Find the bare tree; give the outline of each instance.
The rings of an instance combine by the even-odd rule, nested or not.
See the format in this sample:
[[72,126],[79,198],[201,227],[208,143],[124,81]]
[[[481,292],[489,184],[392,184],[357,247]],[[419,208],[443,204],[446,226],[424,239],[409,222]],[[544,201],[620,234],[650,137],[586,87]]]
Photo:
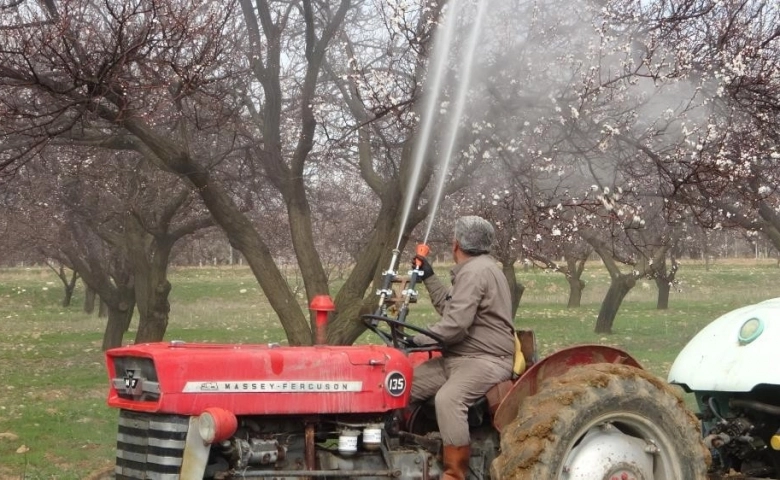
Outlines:
[[[94,297],[95,283],[107,282],[113,271],[134,289],[133,301],[122,300],[124,304],[138,306],[139,324],[135,342],[158,341],[162,339],[168,323],[168,296],[171,286],[167,279],[167,267],[171,249],[177,240],[199,229],[212,225],[213,221],[197,201],[197,197],[174,176],[162,174],[136,155],[124,153],[110,154],[104,150],[80,150],[86,157],[85,161],[76,158],[72,150],[60,147],[34,164],[23,166],[16,175],[15,183],[17,203],[14,213],[19,221],[17,235],[25,235],[29,248],[35,248],[60,265],[60,276],[66,288],[66,299],[72,294],[76,278],[82,276]],[[75,271],[70,280],[66,279],[62,264]],[[122,341],[121,333],[111,333],[113,341]],[[101,260],[110,264],[97,268]],[[133,312],[128,306],[127,321]]]
[[701,14],[687,20],[687,28],[673,37],[659,37],[660,41],[674,44],[680,54],[687,57],[688,78],[700,85],[696,102],[699,106],[694,115],[686,115],[682,122],[666,129],[666,135],[672,134],[683,139],[660,149],[643,139],[627,138],[623,140],[634,145],[658,168],[656,174],[664,181],[668,193],[691,207],[691,213],[699,225],[710,229],[738,228],[759,233],[768,239],[776,248],[780,246],[780,224],[776,213],[779,202],[776,179],[780,173],[777,160],[780,156],[779,113],[780,73],[780,11],[772,2],[746,0],[742,1],[710,2]]
[[130,325],[135,305],[134,277],[122,252],[103,241],[93,232],[75,219],[68,219],[68,229],[62,232],[61,253],[79,274],[86,285],[96,291],[107,310],[107,321],[102,344],[104,350],[122,345],[122,340]]
[[[280,319],[291,344],[305,344],[313,340],[304,305],[300,304],[273,258],[263,227],[255,224],[245,210],[242,195],[236,196],[217,167],[221,161],[242,161],[248,173],[269,181],[281,198],[294,254],[309,298],[329,291],[328,279],[313,233],[313,217],[308,195],[315,179],[327,176],[317,162],[324,157],[316,114],[319,82],[326,51],[337,34],[352,4],[344,0],[334,6],[308,1],[297,2],[241,1],[221,6],[148,1],[130,5],[89,5],[77,11],[67,2],[24,3],[16,6],[16,18],[4,29],[13,47],[1,53],[0,81],[6,92],[2,132],[13,140],[2,147],[5,172],[58,143],[137,151],[165,170],[179,175],[198,193],[214,219],[226,233],[232,246],[242,252]],[[355,320],[355,302],[361,300],[378,268],[380,256],[403,227],[397,224],[396,208],[403,193],[401,180],[408,174],[396,171],[387,178],[377,177],[370,157],[362,163],[362,171],[387,193],[380,193],[381,206],[368,239],[357,258],[356,266],[336,299],[340,314],[332,322],[330,342],[351,343],[363,329]],[[387,157],[408,164],[408,141],[401,136]]]
[[48,258],[45,263],[57,276],[60,281],[62,282],[64,291],[63,299],[61,303],[62,307],[69,307],[71,303],[77,280],[78,280],[79,276],[77,271],[72,269],[70,274],[67,274],[66,267],[62,262],[58,262]]
[[[299,1],[237,0],[218,6],[151,0],[127,4],[86,4],[80,9],[68,2],[27,0],[4,5],[8,20],[2,25],[5,46],[0,55],[0,131],[7,140],[0,148],[0,170],[6,173],[61,146],[127,150],[184,180],[246,260],[278,316],[292,345],[312,342],[311,319],[281,267],[294,263],[307,298],[328,292],[332,260],[348,251],[355,264],[336,297],[337,310],[327,336],[331,343],[351,343],[363,330],[356,317],[372,305],[368,288],[385,267],[397,238],[402,249],[437,195],[426,181],[411,187],[412,161],[431,40],[444,2]],[[478,60],[479,86],[467,93],[482,100],[461,122],[463,130],[445,194],[463,187],[491,155],[527,173],[511,188],[525,203],[524,219],[548,245],[533,244],[538,255],[569,256],[562,270],[571,280],[570,304],[574,302],[584,262],[576,251],[566,250],[553,232],[584,233],[595,250],[621,252],[618,259],[656,266],[647,271],[667,282],[670,270],[663,268],[671,232],[662,239],[641,238],[624,228],[647,209],[646,198],[673,198],[687,202],[696,216],[715,211],[722,224],[740,225],[777,239],[774,180],[777,151],[777,9],[765,2],[686,2],[563,2],[533,11],[496,5],[500,18],[491,27],[487,53]],[[635,193],[626,208],[612,210],[584,191],[587,184]],[[363,222],[328,221],[348,212],[344,202],[363,202]],[[157,227],[141,220],[122,234],[150,235]],[[409,221],[401,225],[399,207],[405,197],[414,199]],[[331,246],[341,228],[356,232],[342,249]],[[425,181],[438,167],[431,157],[421,165]],[[440,107],[444,112],[454,93],[446,86]],[[506,249],[505,266],[514,265],[517,251]],[[636,245],[658,245],[657,250],[632,249]],[[542,211],[537,193],[546,192]],[[635,180],[649,177],[658,181],[645,184]]]

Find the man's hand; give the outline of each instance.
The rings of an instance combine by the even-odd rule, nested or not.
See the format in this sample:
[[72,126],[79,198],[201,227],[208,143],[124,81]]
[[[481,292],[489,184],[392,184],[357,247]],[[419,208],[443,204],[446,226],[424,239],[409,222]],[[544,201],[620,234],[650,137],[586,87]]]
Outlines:
[[[419,277],[420,280],[424,280],[434,275],[434,271],[433,268],[425,256],[417,255],[415,257],[415,261],[413,261],[413,268],[422,272],[422,273]],[[417,265],[418,260],[420,264],[418,267]]]

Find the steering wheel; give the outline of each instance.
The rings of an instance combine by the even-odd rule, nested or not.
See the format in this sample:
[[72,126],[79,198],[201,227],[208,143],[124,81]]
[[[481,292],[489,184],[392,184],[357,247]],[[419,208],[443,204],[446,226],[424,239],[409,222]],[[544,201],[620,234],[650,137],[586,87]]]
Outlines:
[[[444,341],[440,336],[426,329],[400,321],[396,319],[380,315],[372,314],[364,314],[361,318],[368,329],[376,334],[384,341],[386,345],[395,347],[406,352],[427,352],[439,350],[443,350],[445,346]],[[436,342],[428,345],[417,345],[412,341],[413,335],[406,334],[403,330],[408,329],[418,333],[424,334]],[[388,325],[389,329],[384,329],[380,328],[379,321]]]

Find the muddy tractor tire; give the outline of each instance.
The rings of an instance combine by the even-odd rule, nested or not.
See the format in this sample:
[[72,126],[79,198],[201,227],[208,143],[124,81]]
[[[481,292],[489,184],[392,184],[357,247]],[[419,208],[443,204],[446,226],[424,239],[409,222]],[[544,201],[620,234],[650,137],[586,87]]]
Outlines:
[[573,368],[561,376],[548,379],[539,387],[539,393],[525,399],[521,405],[516,419],[501,431],[501,455],[491,465],[492,480],[572,480],[576,479],[693,480],[705,480],[710,457],[701,440],[697,419],[685,407],[681,397],[665,383],[645,371],[625,365],[593,364]]

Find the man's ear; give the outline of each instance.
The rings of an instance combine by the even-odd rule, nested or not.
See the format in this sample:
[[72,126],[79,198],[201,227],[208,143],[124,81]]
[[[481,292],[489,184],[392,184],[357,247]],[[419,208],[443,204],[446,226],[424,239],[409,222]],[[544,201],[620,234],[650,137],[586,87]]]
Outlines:
[[458,261],[458,257],[462,251],[462,250],[458,241],[454,239],[452,250],[453,258],[456,262]]

